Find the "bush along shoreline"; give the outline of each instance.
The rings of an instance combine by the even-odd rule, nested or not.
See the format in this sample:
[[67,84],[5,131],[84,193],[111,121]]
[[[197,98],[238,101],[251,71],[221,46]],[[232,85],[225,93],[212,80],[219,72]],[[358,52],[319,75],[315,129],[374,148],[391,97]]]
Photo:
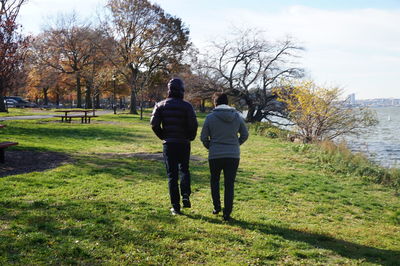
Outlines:
[[293,151],[303,154],[310,158],[316,159],[321,167],[332,172],[345,175],[353,175],[374,183],[380,184],[394,188],[396,195],[400,195],[400,169],[394,168],[386,168],[368,159],[366,155],[361,153],[353,153],[347,146],[345,142],[337,143],[330,141],[323,141],[312,143],[303,143],[306,142],[296,137],[296,134],[288,130],[280,128],[270,123],[262,122],[249,125],[249,127],[252,133],[270,138],[275,138],[292,143],[291,147]]

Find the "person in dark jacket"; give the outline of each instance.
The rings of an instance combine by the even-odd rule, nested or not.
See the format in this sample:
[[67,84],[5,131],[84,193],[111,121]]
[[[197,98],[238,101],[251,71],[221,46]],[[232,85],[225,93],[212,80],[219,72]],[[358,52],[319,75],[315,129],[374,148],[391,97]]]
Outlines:
[[[181,193],[183,207],[190,208],[191,204],[190,200],[191,188],[190,182],[191,182],[189,167],[190,149],[190,142],[195,139],[197,132],[198,124],[195,112],[192,106],[189,102],[183,100],[184,94],[184,85],[182,80],[176,78],[170,80],[168,84],[168,98],[156,104],[153,111],[150,123],[154,132],[163,142],[163,154],[167,172],[170,200],[172,205],[171,212],[174,215],[181,213],[180,198]],[[178,184],[179,172],[181,172],[180,181],[180,192]]]
[[219,188],[220,176],[222,170],[224,173],[224,200],[223,219],[227,221],[230,217],[233,208],[234,188],[234,183],[240,159],[240,145],[244,143],[248,137],[248,131],[243,119],[235,108],[228,106],[228,98],[226,94],[216,94],[214,102],[216,107],[211,114],[207,115],[201,133],[201,140],[203,144],[209,151],[209,164],[211,176],[210,182],[211,188],[212,199],[214,207],[213,214],[218,214],[221,210],[221,205]]

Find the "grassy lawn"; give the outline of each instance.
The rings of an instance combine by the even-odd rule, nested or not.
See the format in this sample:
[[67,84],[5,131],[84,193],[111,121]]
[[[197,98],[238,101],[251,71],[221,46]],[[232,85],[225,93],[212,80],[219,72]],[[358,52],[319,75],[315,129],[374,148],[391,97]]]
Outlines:
[[[64,124],[55,119],[4,121],[7,127],[1,130],[1,140],[19,141],[19,145],[9,149],[20,150],[53,151],[68,154],[72,161],[52,170],[0,177],[0,265],[15,264],[101,264],[114,265],[137,264],[171,264],[175,265],[199,263],[212,265],[279,264],[331,265],[335,264],[400,265],[400,227],[398,216],[400,201],[394,189],[370,183],[360,178],[336,174],[324,169],[312,155],[295,152],[294,144],[252,135],[242,147],[242,157],[235,189],[235,204],[231,223],[222,222],[222,217],[210,214],[212,210],[207,162],[195,161],[191,163],[192,183],[192,209],[184,209],[183,216],[170,216],[165,168],[162,162],[138,159],[128,155],[139,152],[161,152],[161,142],[152,134],[147,117],[141,122],[136,115],[102,115],[89,124]],[[192,147],[192,154],[206,158],[206,151],[197,138]]]

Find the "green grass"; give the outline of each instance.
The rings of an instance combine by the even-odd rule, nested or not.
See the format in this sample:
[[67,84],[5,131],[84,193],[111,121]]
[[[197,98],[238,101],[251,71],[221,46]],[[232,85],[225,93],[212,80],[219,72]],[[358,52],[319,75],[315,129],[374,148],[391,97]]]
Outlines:
[[[221,216],[212,215],[208,167],[207,162],[192,162],[192,209],[184,209],[184,215],[175,217],[170,215],[165,168],[161,162],[141,160],[124,155],[137,152],[161,152],[162,144],[150,131],[148,114],[142,122],[136,115],[102,115],[91,124],[63,124],[54,119],[15,121],[3,121],[8,126],[1,131],[1,139],[20,142],[13,150],[57,151],[72,156],[71,162],[54,169],[0,178],[0,264],[28,264],[99,264],[116,265],[139,264],[180,264],[236,265],[293,264],[316,265],[339,264],[398,265],[400,258],[400,201],[394,189],[370,182],[360,177],[336,172],[326,167],[314,157],[305,155],[293,144],[254,135],[242,146],[242,156],[235,189],[234,220],[228,223],[222,222]],[[192,147],[192,154],[206,158],[206,152],[197,138]]]

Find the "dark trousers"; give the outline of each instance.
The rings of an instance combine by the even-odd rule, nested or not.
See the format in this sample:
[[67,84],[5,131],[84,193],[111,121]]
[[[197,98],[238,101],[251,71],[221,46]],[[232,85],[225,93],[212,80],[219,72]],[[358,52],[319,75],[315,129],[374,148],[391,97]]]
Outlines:
[[232,211],[233,206],[234,190],[234,183],[237,171],[239,164],[239,158],[219,158],[217,159],[210,159],[209,162],[211,177],[210,181],[213,204],[215,209],[221,209],[220,195],[220,191],[219,187],[221,170],[223,170],[224,174],[224,215],[230,215]]
[[[189,162],[190,156],[190,143],[164,143],[163,146],[163,151],[164,159],[166,167],[168,179],[168,185],[169,189],[170,199],[172,206],[175,210],[180,210],[180,194],[181,192],[182,198],[189,197],[191,193],[190,182]],[[180,193],[178,183],[179,175],[180,177]]]

